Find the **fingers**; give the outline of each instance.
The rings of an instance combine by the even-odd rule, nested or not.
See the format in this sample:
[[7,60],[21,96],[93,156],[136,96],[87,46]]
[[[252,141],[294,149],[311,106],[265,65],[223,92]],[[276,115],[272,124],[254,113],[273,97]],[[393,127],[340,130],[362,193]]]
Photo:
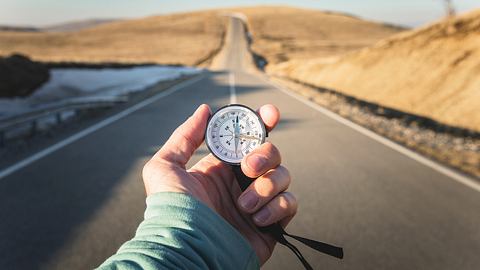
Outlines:
[[238,204],[243,211],[249,213],[254,213],[264,206],[276,196],[287,189],[291,181],[290,175],[287,169],[282,166],[278,166],[278,167],[269,171],[254,181],[252,183],[242,194],[238,199]]
[[263,207],[257,212],[253,216],[253,220],[256,225],[262,227],[270,225],[280,221],[281,226],[286,226],[287,224],[296,213],[297,212],[298,204],[296,199],[292,193],[288,192],[281,193]]
[[199,106],[193,115],[185,121],[182,125],[178,127],[160,150],[154,156],[155,159],[161,159],[173,163],[182,167],[185,167],[185,165],[191,157],[194,151],[200,146],[203,141],[207,122],[211,112],[209,106],[205,104]]
[[269,104],[265,105],[264,105],[257,110],[258,113],[262,119],[268,131],[270,131],[278,124],[280,117],[280,113],[278,109],[278,108],[273,105]]
[[244,158],[242,159],[241,166],[242,170],[247,176],[252,178],[256,178],[263,174],[269,170],[277,167],[281,162],[281,158],[280,153],[276,147],[269,142],[267,142],[257,148]]
[[278,166],[278,167],[269,171],[255,180],[242,194],[238,199],[238,206],[245,212],[251,214],[253,213],[253,220],[256,225],[261,226],[266,226],[278,222],[284,227],[286,226],[296,213],[298,205],[295,196],[289,192],[285,192],[291,182],[291,178],[290,174],[286,168],[282,166]]

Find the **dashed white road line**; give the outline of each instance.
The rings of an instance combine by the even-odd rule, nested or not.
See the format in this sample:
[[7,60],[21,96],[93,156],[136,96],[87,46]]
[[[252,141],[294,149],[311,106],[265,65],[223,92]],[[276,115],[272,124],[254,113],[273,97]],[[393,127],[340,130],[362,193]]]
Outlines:
[[38,152],[33,155],[14,164],[0,171],[0,179],[4,178],[13,173],[54,152],[86,136],[129,115],[138,110],[162,98],[169,96],[175,92],[203,79],[206,75],[200,75],[189,80],[179,83],[164,91],[163,91],[128,108],[83,130],[57,143]]
[[427,158],[403,146],[396,143],[346,119],[335,113],[315,103],[310,101],[278,84],[271,81],[267,78],[263,76],[259,76],[265,81],[274,87],[280,90],[284,93],[294,98],[310,107],[331,118],[357,131],[366,136],[367,136],[400,153],[411,158],[416,161],[438,172],[443,174],[456,181],[480,193],[480,183],[469,177],[461,174],[449,168]]
[[230,104],[235,104],[237,103],[237,99],[235,85],[235,77],[234,73],[230,72],[229,74],[229,78],[230,96]]

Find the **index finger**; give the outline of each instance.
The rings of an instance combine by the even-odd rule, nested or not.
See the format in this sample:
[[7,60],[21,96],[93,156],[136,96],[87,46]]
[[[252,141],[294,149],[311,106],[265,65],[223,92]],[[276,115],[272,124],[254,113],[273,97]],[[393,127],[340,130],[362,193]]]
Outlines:
[[280,117],[280,113],[277,107],[271,104],[267,104],[262,106],[257,110],[257,112],[260,116],[265,124],[267,131],[269,132],[278,124]]

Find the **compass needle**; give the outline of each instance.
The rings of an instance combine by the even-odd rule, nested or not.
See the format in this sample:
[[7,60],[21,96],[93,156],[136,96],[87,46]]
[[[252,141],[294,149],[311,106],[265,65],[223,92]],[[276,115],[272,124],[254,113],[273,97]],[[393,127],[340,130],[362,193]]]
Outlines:
[[238,115],[236,116],[234,132],[235,144],[235,155],[238,156],[238,151],[239,135],[240,135],[239,132],[239,120]]

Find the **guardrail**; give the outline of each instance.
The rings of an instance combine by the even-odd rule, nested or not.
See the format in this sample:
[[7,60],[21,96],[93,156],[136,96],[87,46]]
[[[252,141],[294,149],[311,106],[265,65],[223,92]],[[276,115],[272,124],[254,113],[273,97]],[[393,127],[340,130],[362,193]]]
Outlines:
[[128,97],[86,97],[84,98],[75,98],[51,104],[22,114],[0,119],[0,147],[4,146],[7,139],[6,135],[10,132],[21,127],[29,127],[29,133],[32,137],[38,130],[38,124],[40,120],[54,117],[57,125],[62,123],[63,119],[62,114],[66,112],[74,112],[75,114],[79,111],[91,110],[92,109],[97,109],[114,106],[116,104],[128,101]]

